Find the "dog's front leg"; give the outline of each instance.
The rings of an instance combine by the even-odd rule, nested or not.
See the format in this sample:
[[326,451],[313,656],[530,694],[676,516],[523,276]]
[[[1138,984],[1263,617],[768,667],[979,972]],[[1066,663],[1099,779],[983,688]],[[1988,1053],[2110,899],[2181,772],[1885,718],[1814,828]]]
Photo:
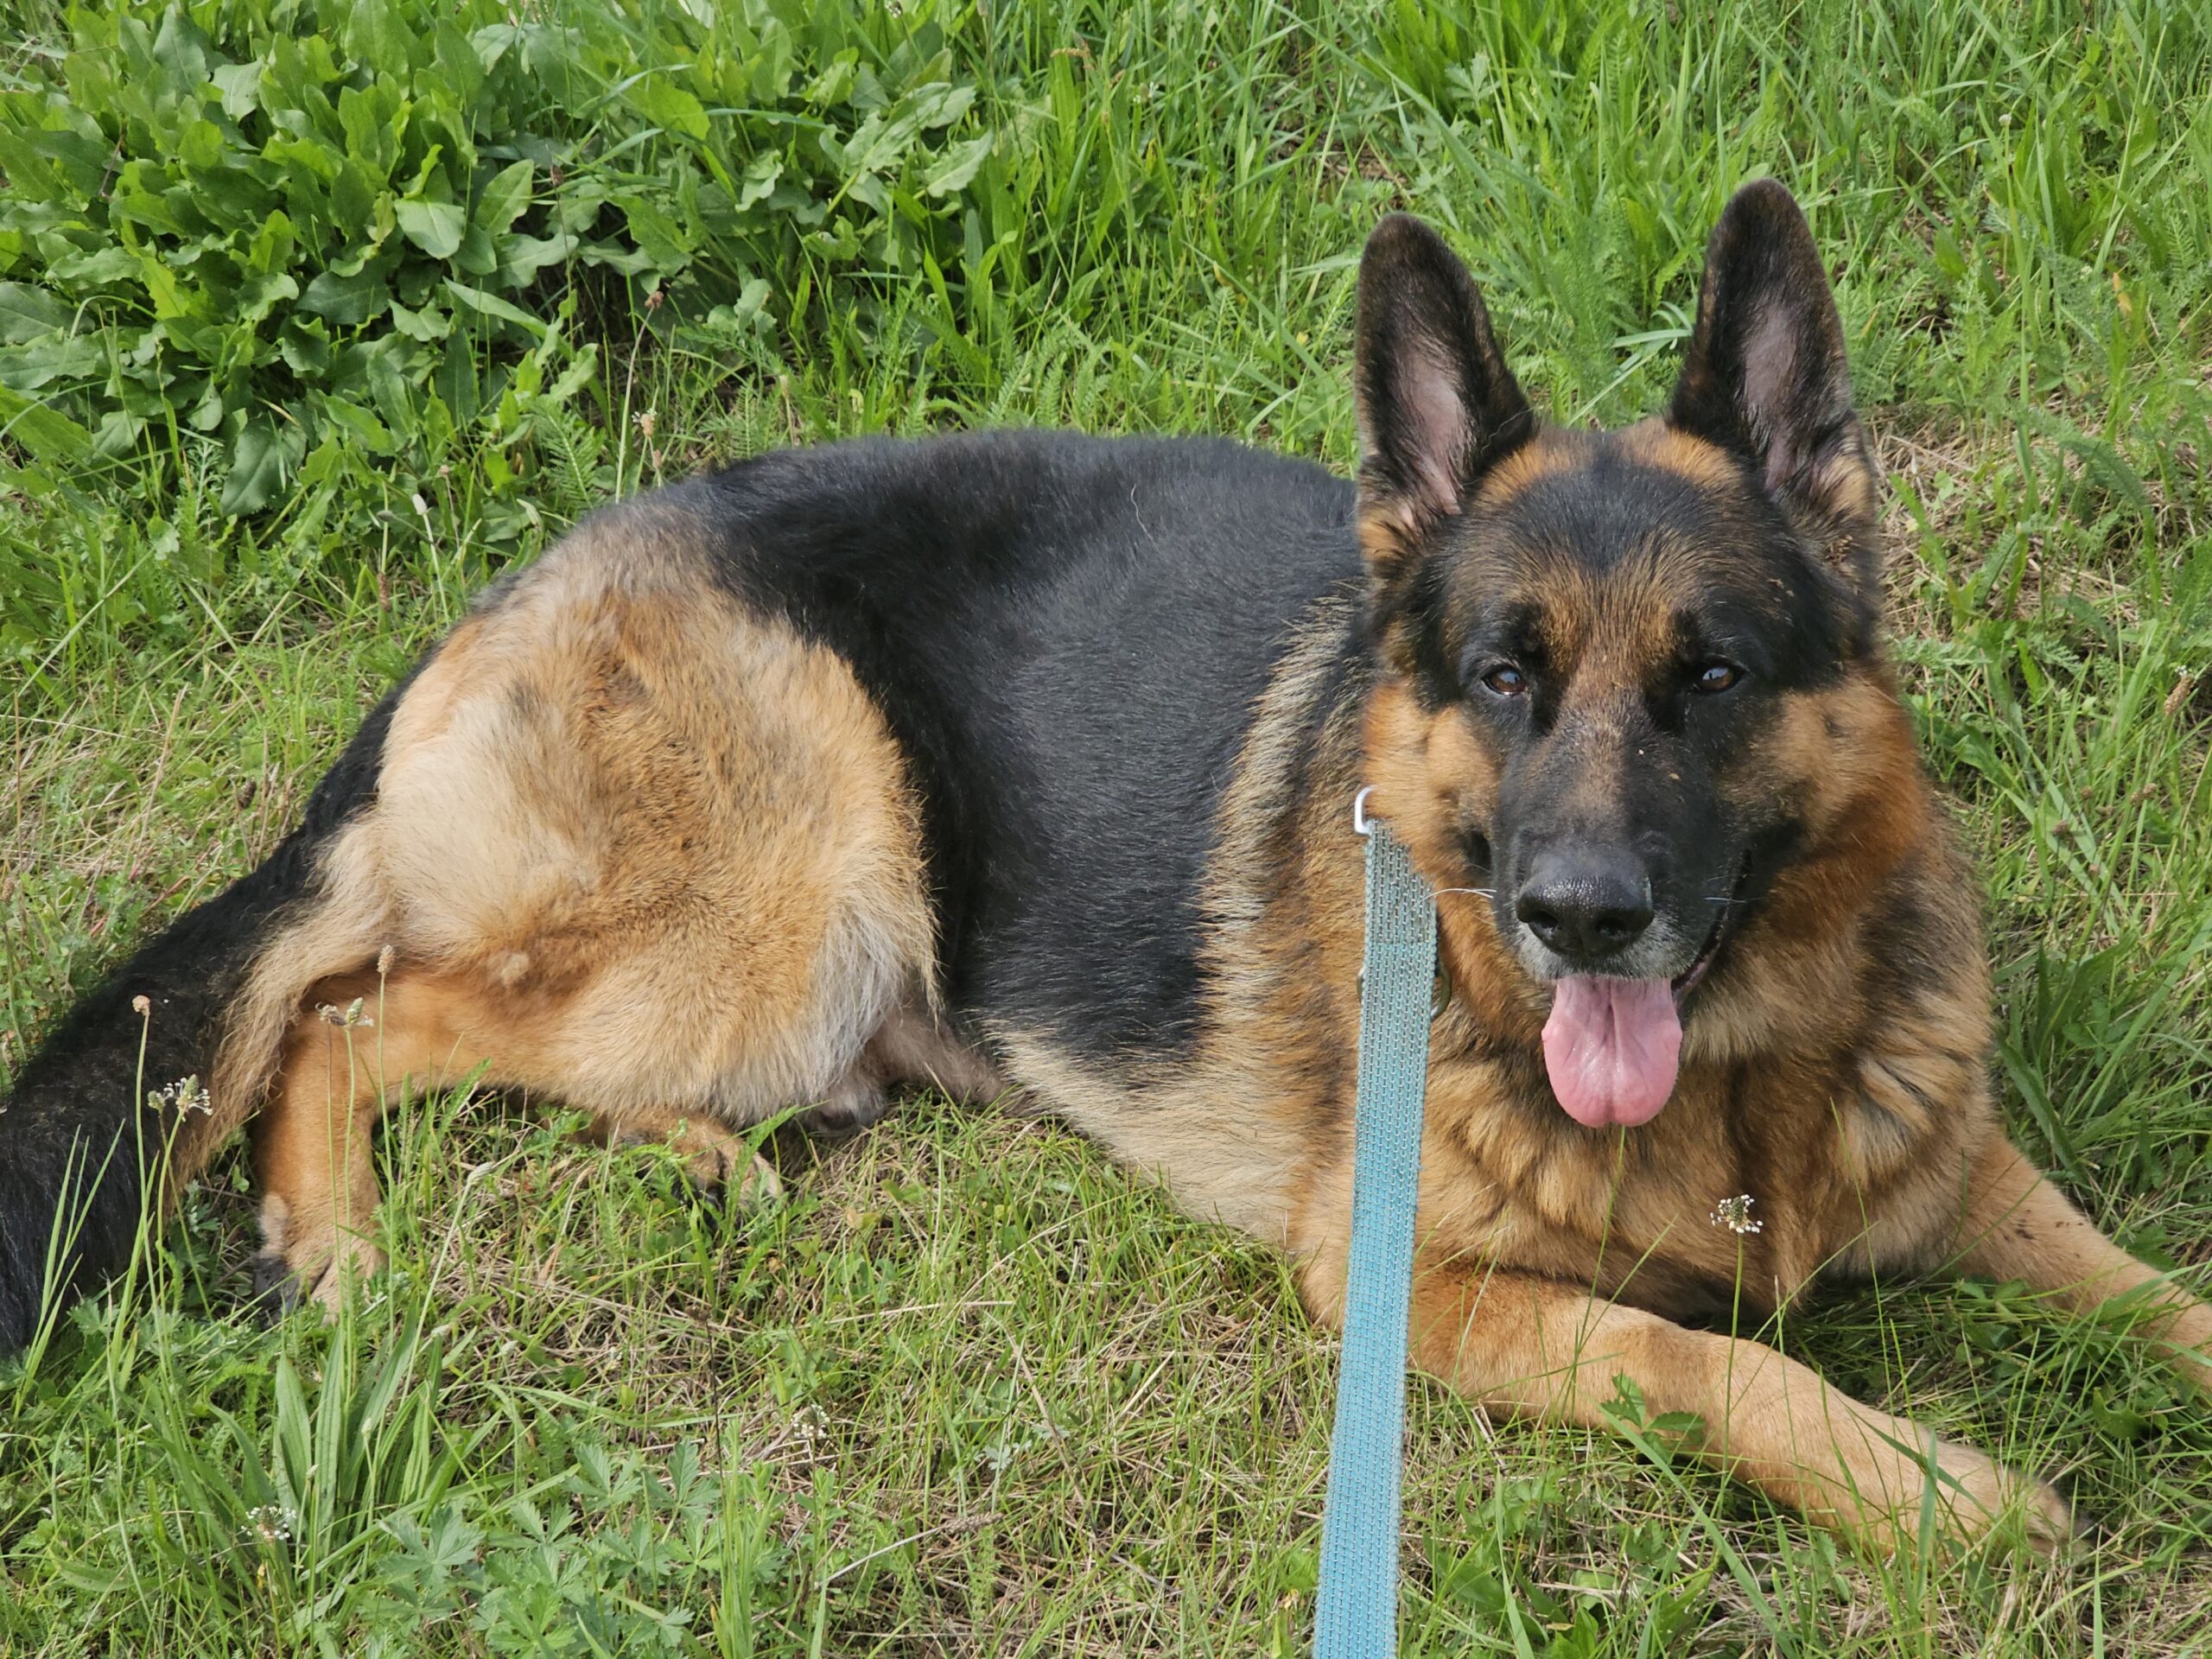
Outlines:
[[2144,1310],[2144,1330],[2198,1390],[2212,1394],[2212,1308],[2111,1242],[1999,1133],[1991,1135],[1969,1175],[1955,1265],[1962,1273],[2022,1281],[2076,1311],[2088,1313],[2131,1293]]
[[1424,1264],[1416,1278],[1412,1334],[1414,1363],[1495,1409],[1601,1428],[1615,1427],[1605,1408],[1620,1395],[1617,1378],[1627,1377],[1652,1413],[1693,1413],[1703,1424],[1697,1448],[1707,1459],[1813,1519],[1885,1551],[1907,1545],[1919,1535],[1926,1499],[1943,1531],[1965,1541],[1980,1537],[2016,1510],[2023,1515],[2030,1541],[2049,1548],[2069,1535],[2069,1510],[2056,1491],[1969,1447],[1940,1441],[1914,1422],[1867,1408],[1824,1382],[1814,1371],[1761,1344],[1685,1328],[1646,1312],[1599,1301],[1567,1284],[1469,1263]]

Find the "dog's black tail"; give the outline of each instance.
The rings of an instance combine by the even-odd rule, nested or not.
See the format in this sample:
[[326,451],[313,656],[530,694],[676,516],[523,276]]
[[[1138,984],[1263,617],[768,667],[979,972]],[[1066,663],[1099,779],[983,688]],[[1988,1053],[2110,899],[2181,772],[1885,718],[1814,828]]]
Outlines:
[[0,1358],[31,1343],[43,1319],[129,1262],[141,1223],[204,1165],[259,1101],[257,1086],[211,1096],[218,1049],[268,944],[311,918],[322,902],[324,851],[347,821],[372,800],[396,690],[371,716],[312,796],[305,818],[263,865],[157,935],[60,1020],[26,1063],[0,1109]]

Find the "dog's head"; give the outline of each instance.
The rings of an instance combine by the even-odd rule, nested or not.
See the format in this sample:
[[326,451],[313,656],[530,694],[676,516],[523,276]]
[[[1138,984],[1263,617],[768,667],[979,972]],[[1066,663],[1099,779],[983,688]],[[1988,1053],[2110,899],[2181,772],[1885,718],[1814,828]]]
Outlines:
[[1713,232],[1685,364],[1665,416],[1609,434],[1541,429],[1506,364],[1469,273],[1433,232],[1410,217],[1388,219],[1369,241],[1359,279],[1357,385],[1363,441],[1359,521],[1371,573],[1371,624],[1388,692],[1370,722],[1369,763],[1386,811],[1426,822],[1429,871],[1482,895],[1499,971],[1516,976],[1522,1001],[1542,1010],[1546,1063],[1559,1103],[1585,1124],[1641,1123],[1663,1107],[1675,1084],[1683,1020],[1777,873],[1834,827],[1871,744],[1887,751],[1892,736],[1866,696],[1895,715],[1878,664],[1876,478],[1850,396],[1839,316],[1805,220],[1781,186],[1761,181],[1736,194]]

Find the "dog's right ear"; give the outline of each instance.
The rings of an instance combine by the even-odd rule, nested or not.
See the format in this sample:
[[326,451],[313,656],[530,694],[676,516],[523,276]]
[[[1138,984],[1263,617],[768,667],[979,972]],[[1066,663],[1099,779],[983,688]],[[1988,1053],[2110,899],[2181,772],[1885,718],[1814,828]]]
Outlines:
[[1439,523],[1461,511],[1487,471],[1534,435],[1535,420],[1498,346],[1477,287],[1464,264],[1425,223],[1408,215],[1394,213],[1381,221],[1366,245],[1359,271],[1355,379],[1363,452],[1359,479],[1361,533],[1377,576],[1386,583]]

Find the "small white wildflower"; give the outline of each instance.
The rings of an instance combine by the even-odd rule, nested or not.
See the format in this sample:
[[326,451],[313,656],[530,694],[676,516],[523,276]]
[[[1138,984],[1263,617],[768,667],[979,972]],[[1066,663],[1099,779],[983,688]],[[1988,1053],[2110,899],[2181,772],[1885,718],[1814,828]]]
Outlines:
[[321,1004],[317,1010],[318,1017],[326,1023],[349,1030],[374,1027],[374,1019],[364,1014],[365,998],[357,997],[342,1010],[333,1004]]
[[1759,1233],[1762,1230],[1762,1223],[1753,1218],[1751,1212],[1755,1201],[1751,1194],[1741,1194],[1719,1200],[1710,1217],[1713,1225],[1725,1228],[1739,1236]]
[[132,997],[131,1007],[134,1012],[143,1019],[150,1014],[150,1002],[146,995],[141,994]]
[[248,1512],[243,1535],[248,1541],[272,1546],[288,1541],[297,1522],[296,1511],[289,1506],[270,1504],[257,1507]]
[[172,1083],[158,1090],[149,1091],[147,1102],[149,1108],[156,1110],[172,1109],[180,1113],[199,1112],[212,1115],[212,1103],[195,1074]]

